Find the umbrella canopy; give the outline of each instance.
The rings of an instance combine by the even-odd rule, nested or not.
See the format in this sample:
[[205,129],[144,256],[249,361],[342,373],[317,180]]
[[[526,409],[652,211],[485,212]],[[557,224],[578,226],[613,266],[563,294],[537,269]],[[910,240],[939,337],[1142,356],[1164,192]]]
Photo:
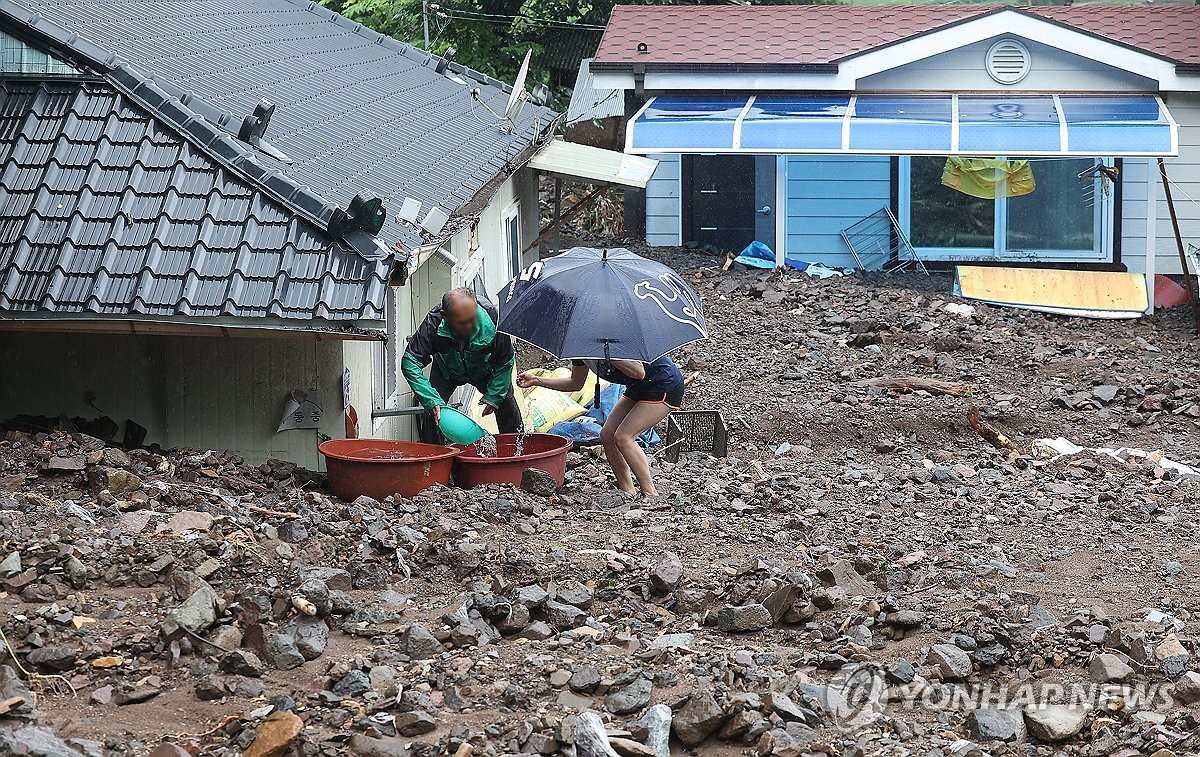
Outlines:
[[535,345],[562,359],[620,359],[650,362],[685,344],[708,337],[699,297],[675,271],[660,263],[640,257],[626,249],[599,249],[576,247],[556,257],[531,264],[500,293],[498,330]]

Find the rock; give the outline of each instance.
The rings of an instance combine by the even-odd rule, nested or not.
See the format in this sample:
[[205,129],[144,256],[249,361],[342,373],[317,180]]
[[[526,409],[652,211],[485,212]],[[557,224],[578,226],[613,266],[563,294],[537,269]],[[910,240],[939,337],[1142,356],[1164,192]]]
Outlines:
[[345,697],[354,696],[365,693],[371,689],[370,682],[368,675],[362,671],[358,670],[351,670],[342,677],[331,689],[334,694]]
[[534,621],[527,626],[520,632],[516,636],[517,639],[538,640],[543,640],[551,638],[555,635],[554,629],[548,624],[542,621]]
[[557,588],[555,600],[583,610],[590,609],[594,599],[594,594],[589,588],[578,582],[569,582]]
[[967,717],[966,724],[972,737],[984,741],[1020,742],[1026,738],[1026,728],[1022,712],[1015,708],[981,707],[970,712]]
[[910,683],[915,679],[916,672],[911,663],[902,658],[897,660],[886,668],[885,676],[888,682],[902,685]]
[[623,757],[656,757],[654,750],[647,746],[634,740],[620,737],[609,737],[609,743],[613,750]]
[[751,729],[764,720],[764,716],[756,710],[750,709],[738,712],[728,719],[718,733],[718,737],[723,740],[735,740],[740,739],[748,733]]
[[192,755],[181,747],[175,744],[163,742],[159,744],[150,752],[149,757],[192,757]]
[[656,704],[648,709],[642,719],[647,731],[644,741],[654,752],[657,757],[671,757],[669,743],[671,732],[673,713],[670,707],[665,704]]
[[315,607],[317,618],[327,618],[333,611],[333,601],[330,590],[324,581],[317,579],[307,579],[298,586],[296,592]]
[[609,742],[609,738],[600,717],[594,712],[586,711],[573,718],[570,729],[570,740],[574,745],[578,757],[617,757],[617,753],[613,749]]
[[89,703],[97,705],[106,705],[111,702],[114,694],[114,686],[110,684],[96,688],[92,691],[89,697]]
[[1101,385],[1093,387],[1092,395],[1103,404],[1108,404],[1114,401],[1117,395],[1120,391],[1120,387],[1112,385]]
[[1104,683],[1126,681],[1134,675],[1135,671],[1117,655],[1109,653],[1100,653],[1093,657],[1089,666],[1089,674],[1093,681]]
[[203,701],[210,701],[222,699],[228,693],[224,684],[218,676],[214,675],[208,675],[200,679],[196,684],[195,691],[197,698]]
[[548,592],[543,588],[535,584],[521,587],[517,589],[512,598],[514,602],[522,605],[531,610],[539,608],[545,605],[549,597]]
[[7,701],[18,697],[24,700],[25,704],[13,708],[9,713],[24,713],[32,709],[35,701],[32,693],[25,682],[12,667],[5,665],[0,665],[0,702]]
[[185,511],[177,513],[164,523],[160,523],[156,528],[157,532],[169,531],[173,533],[181,533],[189,531],[197,531],[206,532],[212,528],[214,520],[211,514],[200,511]]
[[143,703],[158,696],[161,692],[160,688],[152,687],[144,687],[126,691],[119,691],[114,695],[113,699],[118,706],[124,706]]
[[438,728],[437,720],[428,712],[419,710],[400,713],[395,716],[395,723],[398,733],[402,736],[417,736],[434,731]]
[[360,757],[411,757],[413,751],[407,742],[396,739],[382,739],[374,738],[361,734],[355,734],[350,740],[347,745],[351,753]]
[[182,627],[198,634],[214,625],[217,621],[220,599],[214,590],[205,582],[201,580],[200,585],[182,604],[170,611],[160,625],[160,630],[163,635],[169,637],[174,635]]
[[967,678],[973,670],[972,662],[968,654],[957,646],[950,644],[937,644],[932,647],[927,658],[927,664],[941,675],[942,680],[949,681],[958,681]]
[[659,596],[667,595],[679,585],[684,575],[684,569],[678,556],[673,552],[668,551],[657,560],[650,573],[649,580],[652,591]]
[[284,627],[283,632],[292,637],[294,644],[305,660],[315,660],[325,652],[329,638],[329,628],[325,621],[313,616],[302,615],[296,617]]
[[321,566],[300,569],[295,576],[295,583],[301,585],[310,580],[315,580],[324,584],[329,592],[338,591],[350,591],[353,587],[353,580],[351,574],[346,569]]
[[439,655],[444,651],[442,644],[428,629],[418,623],[412,623],[401,636],[400,642],[401,648],[411,659],[416,660],[430,659]]
[[773,621],[771,613],[764,605],[758,603],[738,606],[727,606],[718,611],[717,618],[717,625],[723,632],[749,632],[762,630],[771,626]]
[[817,577],[828,586],[836,586],[842,589],[847,596],[875,596],[879,591],[857,572],[848,560],[836,560],[828,566],[817,573]]
[[770,730],[763,734],[757,745],[758,753],[764,756],[770,755],[774,757],[806,757],[814,752],[809,746],[818,739],[818,734],[811,728],[801,723],[787,723],[785,728]]
[[274,711],[258,728],[254,741],[243,753],[243,757],[283,757],[298,738],[304,727],[303,721],[294,713],[287,711]]
[[570,676],[566,683],[572,690],[582,693],[591,693],[601,683],[601,673],[593,666],[583,666],[576,670]]
[[14,551],[8,554],[0,563],[0,577],[6,578],[18,575],[23,571],[20,554]]
[[1046,705],[1029,705],[1024,710],[1025,720],[1029,733],[1039,739],[1052,742],[1064,741],[1071,738],[1081,731],[1088,715],[1088,709],[1063,705],[1048,704]]
[[31,650],[25,658],[27,663],[44,672],[62,672],[70,670],[74,667],[77,657],[77,653],[75,649],[63,646],[55,646]]
[[309,539],[309,534],[302,520],[294,519],[296,520],[290,520],[276,527],[277,537],[280,541],[291,544],[297,544]]
[[921,627],[926,621],[927,617],[925,613],[917,610],[902,610],[894,612],[888,613],[886,623],[888,625],[907,629]]
[[49,729],[32,725],[26,725],[16,729],[0,728],[0,755],[27,755],[31,757],[82,757],[81,753],[64,742]]
[[617,715],[625,715],[640,711],[649,703],[653,687],[651,681],[643,677],[639,677],[627,685],[608,694],[605,698],[605,707],[607,711]]
[[686,649],[694,649],[696,644],[696,638],[694,633],[672,633],[670,634],[665,634],[653,640],[650,645],[653,648]]
[[304,664],[305,659],[297,647],[293,638],[283,634],[274,634],[266,639],[263,646],[263,653],[267,662],[277,669],[282,670],[291,670]]
[[1181,676],[1174,684],[1172,689],[1174,697],[1181,703],[1185,705],[1191,705],[1200,702],[1200,673],[1193,671],[1188,671]]
[[556,630],[560,632],[570,630],[582,624],[586,618],[586,613],[573,605],[547,600],[543,609],[546,622]]
[[106,489],[112,496],[139,490],[142,484],[141,479],[136,475],[123,469],[101,466],[93,466],[87,471],[89,485],[95,495]]
[[556,493],[558,485],[554,477],[545,471],[537,468],[526,468],[522,473],[520,488],[525,491],[535,495],[548,497]]
[[672,722],[672,732],[685,746],[696,747],[721,726],[725,718],[725,712],[716,701],[711,692],[706,688],[692,694],[685,706],[675,713]]
[[237,649],[221,657],[219,667],[221,671],[251,677],[261,677],[266,669],[264,663],[250,650]]

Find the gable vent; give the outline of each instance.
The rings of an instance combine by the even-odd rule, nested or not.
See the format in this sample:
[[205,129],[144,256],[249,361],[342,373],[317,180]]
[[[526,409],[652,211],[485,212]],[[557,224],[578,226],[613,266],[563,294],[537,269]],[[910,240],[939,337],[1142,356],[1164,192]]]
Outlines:
[[1001,84],[1011,85],[1022,81],[1029,73],[1031,66],[1031,56],[1027,48],[1017,40],[1002,40],[991,46],[986,57],[986,64],[988,73],[993,80]]

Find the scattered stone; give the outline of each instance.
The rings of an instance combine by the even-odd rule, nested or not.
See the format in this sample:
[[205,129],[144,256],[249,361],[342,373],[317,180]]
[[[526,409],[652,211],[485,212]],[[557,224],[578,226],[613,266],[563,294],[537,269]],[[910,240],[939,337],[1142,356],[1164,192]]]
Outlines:
[[617,715],[626,715],[642,710],[649,702],[653,687],[651,681],[645,678],[639,677],[620,689],[610,693],[605,698],[605,707],[607,711]]
[[263,651],[267,662],[277,669],[282,670],[291,670],[304,664],[305,660],[292,637],[282,634],[274,634],[266,639],[263,646]]
[[972,672],[973,668],[970,656],[957,646],[949,644],[938,644],[931,647],[927,660],[928,665],[940,675],[943,681],[958,681],[969,677]]
[[674,714],[671,724],[673,734],[684,745],[690,747],[698,746],[720,727],[725,718],[725,712],[716,701],[709,689],[705,688],[692,694],[683,708]]
[[678,556],[673,552],[667,551],[656,562],[650,573],[650,584],[654,593],[660,595],[666,595],[678,587],[684,576],[684,568]]
[[263,723],[259,725],[254,740],[244,752],[242,757],[283,757],[299,737],[304,727],[303,721],[294,713],[286,711],[277,711],[271,713]]
[[971,711],[967,716],[966,723],[971,736],[982,741],[1020,742],[1026,738],[1026,726],[1021,710],[1014,708],[1001,708],[984,706]]
[[548,497],[554,495],[558,488],[557,482],[552,475],[538,468],[527,468],[523,471],[520,485],[522,490],[538,496]]
[[1088,715],[1088,709],[1066,705],[1044,704],[1046,705],[1029,705],[1024,710],[1025,721],[1030,734],[1039,739],[1052,742],[1066,741],[1081,731]]
[[1089,666],[1089,672],[1092,680],[1100,683],[1117,682],[1122,682],[1131,678],[1135,673],[1134,669],[1116,655],[1109,653],[1100,653],[1093,657]]
[[419,710],[399,713],[395,717],[395,725],[399,734],[407,737],[418,736],[436,730],[438,726],[437,720],[428,712]]
[[717,614],[717,624],[722,631],[733,633],[759,631],[770,627],[773,622],[772,614],[763,604],[755,604],[723,607]]

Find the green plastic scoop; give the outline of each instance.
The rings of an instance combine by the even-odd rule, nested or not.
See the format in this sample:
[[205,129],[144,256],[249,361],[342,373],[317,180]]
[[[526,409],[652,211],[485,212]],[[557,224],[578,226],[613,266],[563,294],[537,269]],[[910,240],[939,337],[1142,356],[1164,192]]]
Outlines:
[[449,406],[441,406],[439,428],[446,438],[455,443],[463,445],[470,445],[487,435],[487,431],[467,415]]

